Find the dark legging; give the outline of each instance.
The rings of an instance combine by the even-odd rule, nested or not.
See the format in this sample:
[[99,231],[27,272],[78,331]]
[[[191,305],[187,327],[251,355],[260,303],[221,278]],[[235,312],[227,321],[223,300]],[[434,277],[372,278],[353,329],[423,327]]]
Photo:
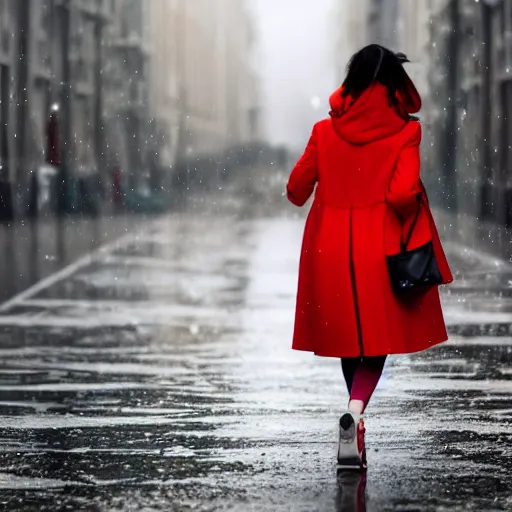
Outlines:
[[378,356],[376,357],[352,358],[344,358],[341,360],[342,368],[350,398],[352,400],[359,400],[364,402],[364,408],[366,408],[376,388],[382,373],[386,360],[386,356]]

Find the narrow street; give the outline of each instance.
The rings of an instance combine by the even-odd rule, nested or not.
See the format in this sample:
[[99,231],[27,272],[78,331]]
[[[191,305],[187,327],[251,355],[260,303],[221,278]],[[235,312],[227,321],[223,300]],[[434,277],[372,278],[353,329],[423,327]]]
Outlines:
[[297,265],[304,220],[280,215],[251,218],[219,211],[209,214],[181,213],[162,218],[50,277],[2,306],[0,320],[0,501],[3,510],[180,511],[198,510],[327,511],[356,510],[510,510],[512,465],[512,273],[507,266],[448,244],[458,281],[444,298],[452,342],[423,354],[392,358],[367,416],[370,467],[367,478],[365,507],[357,492],[363,482],[338,482],[335,473],[336,424],[346,399],[339,362],[290,351]]

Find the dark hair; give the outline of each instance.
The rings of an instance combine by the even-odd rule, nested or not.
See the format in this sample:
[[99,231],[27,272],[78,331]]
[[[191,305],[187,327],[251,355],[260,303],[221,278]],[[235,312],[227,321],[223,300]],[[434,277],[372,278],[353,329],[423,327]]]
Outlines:
[[408,114],[400,104],[397,98],[397,92],[408,102],[413,102],[409,85],[410,80],[403,66],[404,63],[409,61],[404,53],[395,53],[379,44],[370,44],[352,56],[347,67],[347,73],[342,94],[343,97],[352,96],[354,103],[373,83],[377,82],[385,86],[388,91],[389,104],[394,107],[398,114],[405,119],[417,119]]

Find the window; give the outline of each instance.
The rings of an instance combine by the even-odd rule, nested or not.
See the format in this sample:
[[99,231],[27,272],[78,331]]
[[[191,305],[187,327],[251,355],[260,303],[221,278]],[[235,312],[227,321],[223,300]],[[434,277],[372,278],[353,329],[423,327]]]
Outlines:
[[9,54],[10,50],[11,32],[9,14],[7,0],[0,0],[0,52],[5,54]]
[[52,8],[49,0],[40,0],[40,26],[42,30],[45,34],[49,34],[51,30],[52,26],[52,11],[51,13]]

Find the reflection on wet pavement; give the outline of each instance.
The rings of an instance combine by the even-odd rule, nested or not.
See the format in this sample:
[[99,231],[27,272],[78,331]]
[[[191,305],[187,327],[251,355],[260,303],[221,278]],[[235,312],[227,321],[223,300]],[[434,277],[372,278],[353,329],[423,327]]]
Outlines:
[[346,400],[338,362],[289,351],[302,220],[281,218],[250,220],[219,214],[208,217],[175,215],[155,222],[148,230],[103,253],[67,277],[9,304],[0,317],[0,477],[1,501],[7,510],[290,510],[297,511],[386,510],[512,510],[512,354],[509,269],[484,261],[475,261],[451,248],[464,276],[444,299],[453,340],[447,345],[422,354],[392,358],[367,417],[370,466],[367,481],[350,475],[337,480],[335,469],[336,420]]

